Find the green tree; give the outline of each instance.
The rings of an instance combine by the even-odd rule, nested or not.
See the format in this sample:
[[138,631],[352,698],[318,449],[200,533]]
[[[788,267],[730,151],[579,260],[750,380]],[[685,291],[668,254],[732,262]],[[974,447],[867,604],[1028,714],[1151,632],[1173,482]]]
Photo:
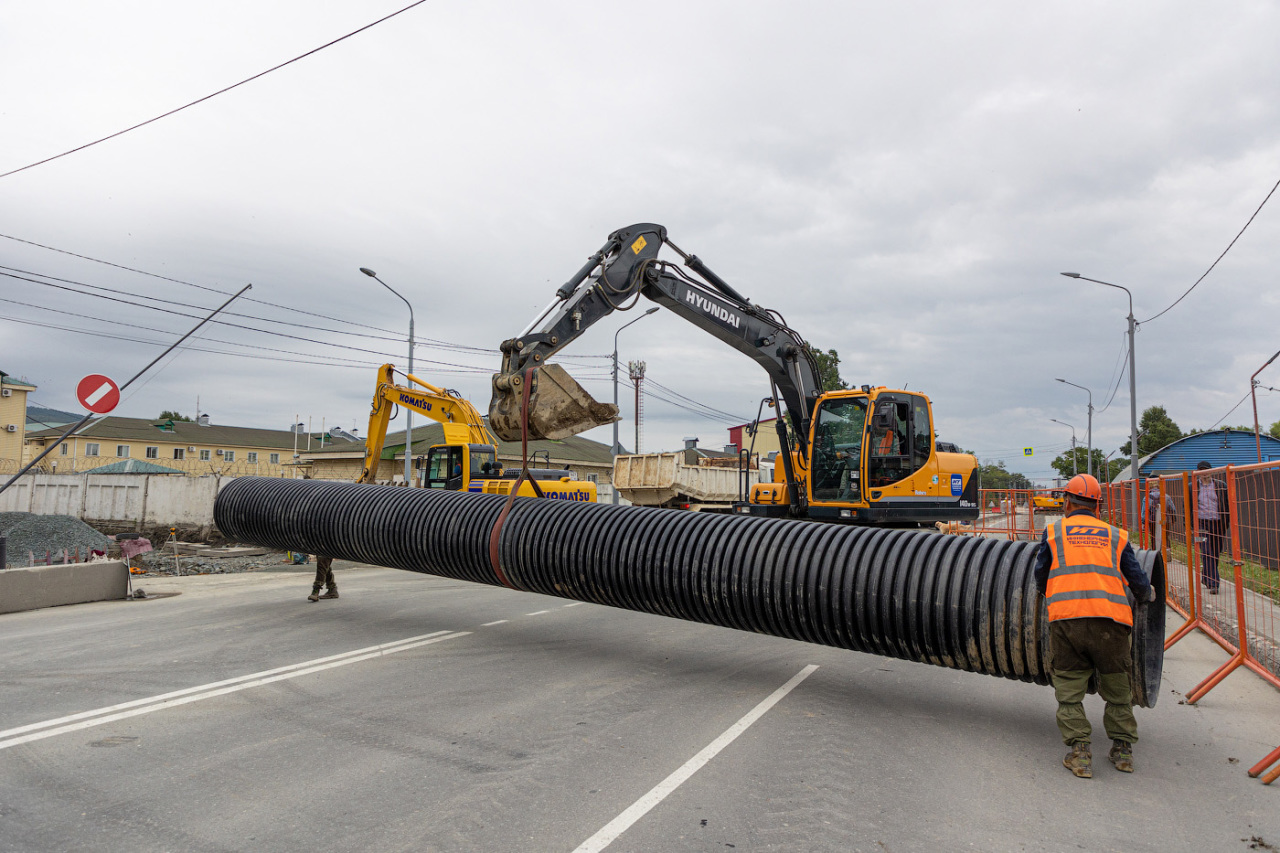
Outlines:
[[[1140,435],[1138,448],[1140,457],[1151,454],[1184,437],[1183,433],[1176,423],[1170,418],[1163,406],[1152,406],[1144,411],[1138,425]],[[1130,456],[1130,442],[1126,441],[1120,448],[1120,453],[1125,456]]]
[[980,463],[978,468],[979,484],[981,489],[1030,489],[1035,487],[1030,479],[1020,473],[1008,471],[1003,460],[995,463],[986,462]]
[[[1075,456],[1073,469],[1073,459],[1071,450],[1066,451],[1053,460],[1050,464],[1063,478],[1069,478],[1076,473],[1087,473],[1089,469],[1088,463],[1089,459],[1088,448],[1077,445],[1074,451]],[[1101,450],[1094,448],[1092,453],[1093,463],[1092,469],[1101,481],[1105,465],[1105,457]]]
[[844,390],[849,387],[847,383],[839,377],[839,370],[840,358],[836,349],[829,349],[825,352],[809,345],[808,350],[817,365],[823,391]]
[[1277,421],[1270,426],[1268,430],[1268,434],[1275,438],[1280,439],[1280,421]]
[[192,422],[192,419],[175,411],[165,410],[159,415],[158,420],[162,421],[169,420],[177,422]]

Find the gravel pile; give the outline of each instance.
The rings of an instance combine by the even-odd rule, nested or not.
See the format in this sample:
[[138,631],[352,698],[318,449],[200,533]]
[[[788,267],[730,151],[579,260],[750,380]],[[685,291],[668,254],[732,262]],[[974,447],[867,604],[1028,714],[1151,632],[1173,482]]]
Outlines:
[[42,515],[24,512],[2,512],[0,516],[0,535],[7,538],[7,552],[6,557],[8,566],[25,566],[29,564],[30,554],[34,553],[38,564],[43,564],[47,552],[60,554],[64,548],[74,557],[77,547],[83,560],[91,549],[107,551],[112,542],[108,537],[74,517],[63,515]]
[[[208,574],[223,574],[259,571],[278,571],[294,569],[314,572],[314,562],[304,566],[287,565],[283,551],[257,556],[215,559],[193,555],[179,555],[181,575]],[[156,550],[135,557],[132,562],[133,567],[146,569],[146,575],[171,576],[177,574],[173,553]]]

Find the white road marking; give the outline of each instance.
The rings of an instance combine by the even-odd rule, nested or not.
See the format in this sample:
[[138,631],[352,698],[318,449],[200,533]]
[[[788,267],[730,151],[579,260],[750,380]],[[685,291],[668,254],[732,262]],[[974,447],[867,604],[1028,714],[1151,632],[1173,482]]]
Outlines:
[[92,727],[168,708],[337,667],[468,635],[470,632],[437,632],[321,658],[138,700],[128,702],[11,729],[0,731],[0,750],[37,740]]
[[108,393],[112,390],[112,383],[105,382],[90,395],[85,398],[88,405],[94,405]]
[[487,623],[485,623],[480,627],[488,627],[503,624],[510,620],[502,619]]
[[579,606],[583,603],[581,602],[575,602],[563,605],[564,608]]
[[605,848],[727,746],[818,668],[818,665],[808,665],[754,708],[702,750],[577,848],[573,853],[597,853]]
[[530,613],[524,614],[527,616],[533,616],[545,614],[551,611],[547,610],[541,610]]

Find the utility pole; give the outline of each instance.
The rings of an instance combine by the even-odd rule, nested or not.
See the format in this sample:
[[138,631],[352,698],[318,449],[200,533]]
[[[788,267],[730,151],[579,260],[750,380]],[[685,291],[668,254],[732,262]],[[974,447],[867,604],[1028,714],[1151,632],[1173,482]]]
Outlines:
[[635,451],[638,455],[642,451],[641,443],[642,437],[643,410],[642,405],[642,385],[647,364],[643,361],[630,361],[628,364],[629,376],[635,387]]

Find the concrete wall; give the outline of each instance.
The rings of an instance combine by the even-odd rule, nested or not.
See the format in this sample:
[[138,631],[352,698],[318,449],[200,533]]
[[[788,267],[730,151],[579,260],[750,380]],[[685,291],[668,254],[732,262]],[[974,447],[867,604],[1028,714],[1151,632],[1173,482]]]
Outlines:
[[127,565],[122,561],[101,561],[97,562],[0,570],[0,614],[71,604],[110,600],[122,600],[126,597],[129,578]]
[[28,474],[0,495],[0,511],[21,511],[47,515],[56,514],[69,515],[87,521],[133,522],[137,528],[160,526],[204,526],[213,524],[213,506],[218,490],[234,478],[201,477],[197,478],[159,475]]

